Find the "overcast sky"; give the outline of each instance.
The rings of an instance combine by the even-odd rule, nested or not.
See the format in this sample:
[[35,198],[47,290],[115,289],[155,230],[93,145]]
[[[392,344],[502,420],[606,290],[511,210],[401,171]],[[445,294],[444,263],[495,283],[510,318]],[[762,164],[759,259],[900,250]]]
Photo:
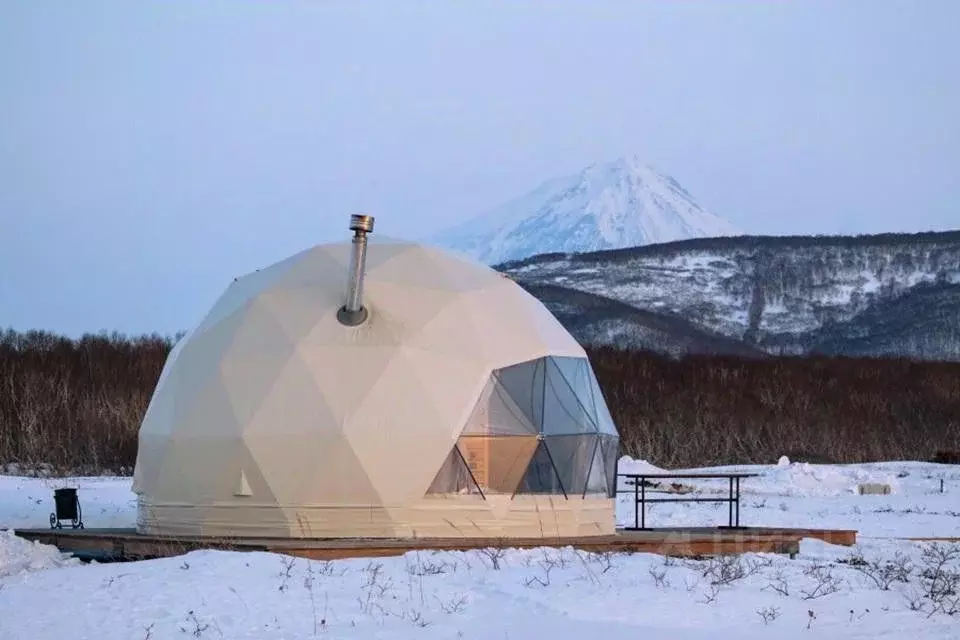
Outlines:
[[47,329],[72,334],[102,330],[172,333],[195,324],[231,279],[317,242],[346,237],[345,222],[353,211],[375,214],[382,234],[420,237],[433,227],[455,224],[558,175],[574,172],[593,162],[636,152],[680,182],[706,207],[751,233],[844,233],[960,228],[960,1],[742,1],[480,2],[187,1],[47,2],[0,0],[0,327]]

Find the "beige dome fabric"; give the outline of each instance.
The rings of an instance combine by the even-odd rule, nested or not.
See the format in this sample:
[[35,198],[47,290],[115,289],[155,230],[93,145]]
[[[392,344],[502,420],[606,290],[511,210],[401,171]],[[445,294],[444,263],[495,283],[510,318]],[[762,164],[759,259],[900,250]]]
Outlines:
[[199,325],[176,345],[164,367],[140,429],[134,488],[138,496],[138,531],[150,534],[283,537],[512,537],[610,534],[614,527],[612,492],[618,437],[584,351],[538,300],[487,266],[426,245],[375,239],[368,246],[363,300],[370,317],[356,328],[340,324],[336,315],[345,298],[351,243],[322,244],[233,281]]

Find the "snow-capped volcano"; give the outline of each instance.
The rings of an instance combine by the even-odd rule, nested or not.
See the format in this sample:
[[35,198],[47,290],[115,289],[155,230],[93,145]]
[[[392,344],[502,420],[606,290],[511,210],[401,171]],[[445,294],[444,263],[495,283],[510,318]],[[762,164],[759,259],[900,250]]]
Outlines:
[[593,164],[577,174],[548,180],[526,194],[455,227],[445,230],[431,239],[438,244],[467,254],[488,264],[494,264],[550,252],[575,253],[635,246],[693,238],[739,235],[739,231],[727,221],[705,210],[676,181],[645,164],[635,155],[607,162]]

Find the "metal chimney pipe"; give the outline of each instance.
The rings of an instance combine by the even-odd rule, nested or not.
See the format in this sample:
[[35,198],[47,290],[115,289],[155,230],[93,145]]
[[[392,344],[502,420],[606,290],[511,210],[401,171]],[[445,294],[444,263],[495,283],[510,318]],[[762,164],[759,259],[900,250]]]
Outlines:
[[346,303],[338,310],[338,321],[347,326],[356,326],[363,323],[368,318],[368,313],[363,304],[363,282],[365,267],[368,234],[373,232],[374,216],[351,214],[349,229],[353,231],[351,261],[348,275]]

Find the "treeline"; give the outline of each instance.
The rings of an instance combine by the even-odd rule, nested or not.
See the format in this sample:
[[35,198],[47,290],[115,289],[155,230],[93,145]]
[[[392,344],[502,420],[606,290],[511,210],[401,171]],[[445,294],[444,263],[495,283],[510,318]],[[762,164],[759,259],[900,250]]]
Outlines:
[[751,359],[728,356],[691,355],[678,360],[646,353],[600,348],[590,350],[591,359],[614,418],[620,428],[624,451],[665,467],[744,463],[770,463],[787,454],[792,460],[845,463],[890,460],[929,460],[941,453],[960,451],[960,363],[928,362],[892,358],[794,357]]
[[44,332],[19,333],[8,331],[0,334],[0,467],[13,464],[29,467],[50,465],[59,472],[130,474],[136,457],[138,427],[174,339],[157,335],[131,338],[121,335],[90,335],[74,340]]
[[[622,438],[623,453],[669,468],[736,463],[771,463],[784,454],[794,459],[829,462],[858,462],[897,459],[928,460],[941,451],[960,451],[960,364],[888,359],[815,357],[752,359],[723,356],[689,356],[676,360],[651,353],[600,347],[588,351]],[[120,335],[85,336],[77,341],[41,332],[0,334],[0,467],[16,464],[20,469],[49,466],[55,472],[131,474],[136,456],[138,427],[174,339],[157,335],[131,338]]]

